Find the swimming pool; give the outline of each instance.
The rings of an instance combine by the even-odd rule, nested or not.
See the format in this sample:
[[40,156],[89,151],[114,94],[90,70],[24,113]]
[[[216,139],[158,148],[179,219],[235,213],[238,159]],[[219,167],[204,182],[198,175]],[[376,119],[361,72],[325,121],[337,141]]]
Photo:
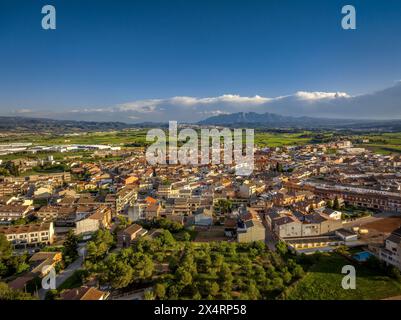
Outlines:
[[366,251],[363,251],[358,253],[353,256],[354,259],[360,262],[364,262],[368,260],[372,255],[370,252]]

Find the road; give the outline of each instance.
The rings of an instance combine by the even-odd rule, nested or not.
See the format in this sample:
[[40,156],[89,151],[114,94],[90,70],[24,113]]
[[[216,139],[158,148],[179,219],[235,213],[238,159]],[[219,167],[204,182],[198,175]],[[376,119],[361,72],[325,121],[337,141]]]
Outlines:
[[272,232],[267,224],[266,218],[265,220],[263,214],[263,213],[259,213],[259,216],[261,221],[264,226],[266,231],[265,236],[265,242],[269,249],[273,251],[276,251],[276,245],[278,241],[274,233]]
[[[61,285],[63,283],[76,271],[81,268],[83,261],[83,255],[81,255],[73,262],[66,268],[56,275],[56,288],[59,288]],[[38,293],[39,297],[40,300],[44,300],[46,295],[46,293],[50,290],[41,288]]]

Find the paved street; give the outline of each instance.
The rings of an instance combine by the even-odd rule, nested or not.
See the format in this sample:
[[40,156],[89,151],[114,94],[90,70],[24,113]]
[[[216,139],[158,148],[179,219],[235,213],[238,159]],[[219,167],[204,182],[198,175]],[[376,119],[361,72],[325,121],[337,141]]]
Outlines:
[[[63,283],[77,270],[81,268],[83,261],[83,257],[82,255],[73,262],[66,268],[58,274],[57,273],[56,280],[56,288],[59,288],[61,285]],[[40,300],[44,300],[45,297],[48,290],[41,288],[38,293]],[[81,249],[84,248],[83,246]]]
[[277,250],[276,249],[276,245],[277,241],[276,237],[267,224],[267,223],[263,216],[263,213],[259,213],[259,215],[260,219],[264,226],[266,230],[266,235],[265,242],[269,249],[273,251]]

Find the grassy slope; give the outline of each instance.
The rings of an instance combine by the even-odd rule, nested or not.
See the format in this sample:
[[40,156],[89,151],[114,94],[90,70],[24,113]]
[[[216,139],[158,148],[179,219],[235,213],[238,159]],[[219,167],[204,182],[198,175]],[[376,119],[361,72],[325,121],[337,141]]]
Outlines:
[[381,299],[393,296],[401,295],[401,284],[392,279],[387,276],[382,275],[378,275],[363,266],[356,266],[356,290],[344,290],[340,284],[344,276],[341,272],[342,267],[351,263],[338,254],[331,254],[321,258],[321,260],[308,271],[305,277],[288,289],[287,294],[287,299],[294,300],[316,300],[320,299],[333,300],[344,300]]

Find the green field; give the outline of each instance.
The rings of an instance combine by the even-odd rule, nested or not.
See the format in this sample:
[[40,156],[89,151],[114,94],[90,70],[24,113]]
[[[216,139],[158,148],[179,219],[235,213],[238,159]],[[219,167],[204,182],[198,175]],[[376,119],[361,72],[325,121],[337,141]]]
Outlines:
[[255,145],[262,147],[279,147],[286,146],[303,145],[312,143],[312,136],[305,132],[301,133],[277,133],[259,132],[255,132]]
[[146,142],[146,136],[147,130],[143,129],[136,130],[127,130],[108,132],[97,132],[81,134],[59,135],[43,135],[41,134],[23,135],[16,137],[3,137],[0,139],[0,143],[25,142],[30,142],[36,145],[52,145],[75,144],[108,144],[117,145],[135,143]]
[[341,272],[343,266],[353,264],[340,255],[335,253],[323,255],[317,263],[310,268],[305,277],[290,287],[286,292],[285,298],[291,300],[366,300],[381,299],[401,295],[401,283],[385,275],[381,275],[376,271],[372,271],[366,267],[361,265],[355,265],[356,269],[356,290],[343,290],[341,283],[344,276]]
[[[401,154],[401,132],[395,133],[382,133],[362,134],[358,135],[352,134],[341,134],[328,131],[324,132],[298,131],[300,132],[270,132],[262,130],[255,130],[255,145],[259,147],[276,147],[302,145],[332,141],[336,139],[351,139],[357,147],[363,147],[380,154]],[[60,135],[22,134],[18,136],[1,137],[0,143],[23,142],[31,142],[34,146],[43,145],[87,144],[105,144],[126,147],[137,147],[149,145],[153,142],[146,142],[146,136],[149,129],[131,129],[126,130],[107,132],[97,132],[81,134]],[[0,159],[9,160],[17,158],[26,155],[22,153],[4,156],[0,156]],[[55,155],[56,160],[63,158],[64,154],[50,153]],[[73,155],[75,151],[68,154]],[[75,152],[78,154],[82,152]]]
[[386,155],[395,153],[400,155],[401,151],[401,132],[391,133],[372,134],[360,136],[355,137],[359,140],[368,138],[369,142],[361,143],[357,145],[366,148],[376,153],[384,154]]

